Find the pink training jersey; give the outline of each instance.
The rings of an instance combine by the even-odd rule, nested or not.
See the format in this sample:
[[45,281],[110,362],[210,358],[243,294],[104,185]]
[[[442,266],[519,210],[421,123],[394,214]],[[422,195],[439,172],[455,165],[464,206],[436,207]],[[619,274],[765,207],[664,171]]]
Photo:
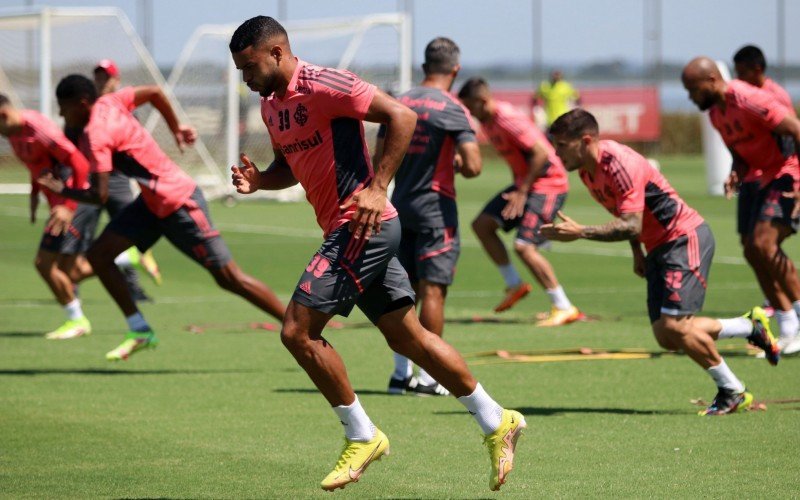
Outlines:
[[725,110],[716,105],[710,109],[709,117],[734,157],[734,166],[737,170],[744,171],[742,182],[760,181],[763,187],[778,176],[788,173],[798,178],[798,159],[795,153],[793,141],[788,141],[773,132],[776,126],[791,113],[788,108],[779,103],[771,93],[739,80],[731,80],[728,84],[725,94]]
[[547,151],[549,164],[545,173],[536,179],[529,191],[544,194],[561,194],[568,191],[568,179],[566,171],[552,146],[545,136],[528,116],[519,111],[510,102],[496,101],[495,113],[487,123],[482,124],[483,129],[488,136],[493,146],[504,158],[511,168],[514,178],[514,183],[518,186],[522,185],[529,170],[529,162],[528,158],[533,147],[538,143],[542,144]]
[[683,201],[660,172],[650,165],[646,159],[630,148],[611,140],[600,140],[599,145],[599,159],[593,176],[583,169],[579,170],[580,178],[589,190],[592,196],[612,214],[617,217],[626,213],[643,212],[642,228],[639,239],[648,252],[661,245],[689,233],[704,222],[703,218]]
[[[362,122],[376,92],[376,87],[363,81],[351,72],[316,66],[297,59],[297,65],[283,98],[273,94],[261,100],[262,117],[268,129],[273,147],[283,153],[295,178],[301,183],[315,212],[318,223],[326,235],[345,223],[351,221],[356,207],[351,205],[344,211],[338,208],[370,183],[374,175]],[[387,220],[398,216],[395,208],[388,202],[381,220]]]
[[190,176],[184,172],[164,153],[152,137],[132,114],[135,104],[135,88],[127,87],[116,92],[102,96],[94,104],[89,122],[85,128],[80,144],[83,152],[87,155],[93,172],[104,173],[116,169],[137,181],[140,186],[143,200],[149,209],[159,218],[165,218],[180,208],[190,197],[197,186]]
[[[74,189],[88,189],[89,163],[75,146],[49,118],[33,110],[20,110],[23,122],[21,131],[8,137],[15,155],[26,165],[30,172],[32,191],[37,193],[40,189],[36,179],[46,171],[50,170],[54,177],[65,181],[65,186]],[[62,197],[44,188],[44,193],[51,208],[62,204],[74,210],[78,202]]]

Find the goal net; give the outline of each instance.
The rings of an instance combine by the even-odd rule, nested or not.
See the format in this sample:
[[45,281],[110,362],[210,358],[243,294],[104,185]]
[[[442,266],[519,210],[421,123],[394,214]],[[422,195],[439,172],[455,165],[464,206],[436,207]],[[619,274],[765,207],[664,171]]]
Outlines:
[[[232,62],[228,45],[237,25],[205,25],[198,27],[185,46],[167,81],[168,85],[185,110],[211,155],[216,166],[227,178],[230,165],[238,163],[239,152],[245,152],[262,169],[274,159],[268,135],[260,114],[260,97],[242,84],[241,75]],[[394,93],[406,90],[410,87],[411,71],[411,48],[410,17],[401,13],[389,13],[350,18],[325,19],[284,22],[295,55],[315,64],[349,70],[385,90]],[[297,187],[266,195],[274,198],[290,200],[303,197],[302,188]],[[368,130],[369,137],[374,137],[374,130]]]
[[[42,8],[19,10],[0,9],[0,92],[9,96],[16,106],[38,110],[58,123],[62,123],[55,100],[55,87],[60,79],[68,74],[79,73],[91,78],[93,69],[100,59],[113,59],[120,70],[122,85],[160,85],[170,95],[161,73],[124,13],[114,8]],[[137,110],[138,119],[150,124],[152,134],[164,151],[195,179],[209,197],[215,198],[232,192],[227,176],[223,176],[202,141],[182,154],[177,149],[174,139],[157,111],[148,105]],[[0,140],[0,193],[19,192],[27,193],[30,189],[27,170],[21,168],[6,140]],[[187,117],[176,98],[170,97],[178,117],[185,121]]]

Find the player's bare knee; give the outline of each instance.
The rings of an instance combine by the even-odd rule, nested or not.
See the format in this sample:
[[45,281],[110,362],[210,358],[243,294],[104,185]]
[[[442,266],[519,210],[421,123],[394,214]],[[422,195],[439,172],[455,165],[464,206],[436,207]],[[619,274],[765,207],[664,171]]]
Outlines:
[[45,276],[49,275],[55,263],[50,259],[48,259],[38,254],[34,260],[34,266],[41,276]]
[[536,247],[533,243],[523,241],[515,240],[514,243],[514,250],[519,256],[523,256],[527,253],[536,251]]

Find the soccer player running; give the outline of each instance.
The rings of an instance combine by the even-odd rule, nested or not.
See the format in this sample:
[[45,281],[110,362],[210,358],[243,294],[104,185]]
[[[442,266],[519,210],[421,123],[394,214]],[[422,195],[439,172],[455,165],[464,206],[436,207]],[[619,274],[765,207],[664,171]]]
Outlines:
[[[741,239],[742,246],[746,247],[747,239],[751,237],[754,226],[753,217],[757,216],[754,210],[758,204],[758,197],[760,189],[760,180],[764,171],[760,168],[745,169],[745,165],[740,162],[734,162],[732,170],[725,183],[725,191],[728,198],[738,191],[737,208],[737,224]],[[764,55],[759,47],[748,45],[741,48],[733,57],[737,78],[765,91],[795,115],[794,106],[788,93],[780,85],[765,74],[767,63]],[[777,311],[767,299],[764,306],[768,311],[775,312],[780,332],[779,344],[788,351],[794,352],[800,348],[800,342],[795,346],[788,346],[800,326],[797,313],[794,308]],[[767,273],[757,273],[757,278],[764,288],[772,288],[778,296],[786,296],[779,283],[774,281],[770,282]],[[787,299],[781,298],[781,302],[785,304],[791,302]],[[745,256],[749,261],[750,253],[745,251]]]
[[682,80],[691,100],[703,111],[708,110],[711,121],[732,153],[734,160],[732,174],[726,182],[725,190],[730,193],[739,177],[745,182],[753,181],[756,191],[743,193],[746,200],[739,205],[739,230],[742,235],[745,257],[753,269],[764,294],[776,311],[780,330],[779,347],[784,354],[800,353],[800,336],[797,332],[800,312],[800,283],[794,263],[781,248],[783,241],[796,232],[800,221],[793,214],[795,199],[789,195],[800,187],[800,165],[795,147],[800,143],[800,123],[792,110],[782,105],[772,93],[738,80],[727,82],[723,79],[715,63],[707,57],[697,57],[687,64],[682,72]]
[[[145,301],[150,299],[141,288],[135,268],[143,269],[153,280],[158,285],[162,284],[162,275],[150,249],[141,254],[135,246],[122,253],[114,260],[122,270],[135,301]],[[111,219],[126,206],[134,201],[135,197],[130,184],[130,178],[118,170],[113,170],[109,176],[108,189],[108,199],[104,206],[108,213]],[[103,59],[98,62],[93,70],[93,80],[99,96],[101,96],[115,92],[120,89],[121,79],[120,72],[115,62],[109,59]]]
[[[44,193],[50,208],[50,217],[46,223],[35,260],[35,267],[65,311],[67,318],[64,324],[44,336],[49,339],[60,340],[76,338],[91,333],[91,324],[83,313],[80,299],[75,294],[73,284],[91,274],[91,268],[84,257],[96,220],[92,215],[94,208],[65,198],[45,188]],[[72,189],[84,189],[88,187],[89,164],[86,159],[51,120],[37,111],[15,108],[7,96],[0,94],[0,134],[8,139],[15,154],[30,172],[32,186],[30,196],[30,221],[35,224],[39,198],[40,188],[35,179],[48,172]]]
[[[370,420],[350,384],[342,358],[322,335],[326,322],[336,314],[348,315],[356,304],[384,335],[390,348],[415,362],[458,398],[480,425],[491,460],[490,489],[498,490],[512,468],[517,438],[526,424],[521,413],[501,408],[473,378],[460,354],[442,339],[422,326],[414,310],[414,293],[406,273],[396,257],[401,232],[396,210],[387,199],[387,188],[411,140],[417,118],[413,111],[350,72],[317,66],[298,59],[292,53],[286,30],[271,17],[259,16],[247,20],[236,29],[229,44],[233,59],[249,88],[262,96],[262,113],[275,153],[275,161],[261,172],[242,154],[242,167],[232,166],[232,181],[238,192],[247,194],[260,189],[280,189],[300,183],[304,187],[326,239],[301,276],[288,307],[280,338],[332,407],[345,429],[345,446],[333,470],[321,482],[322,489],[333,490],[358,480],[368,465],[390,451],[388,438]],[[380,162],[373,170],[364,136],[362,119],[387,125]]]
[[647,280],[647,307],[656,341],[665,349],[684,352],[710,375],[718,387],[718,393],[709,407],[701,411],[700,415],[721,415],[747,409],[752,403],[753,397],[731,370],[717,351],[715,340],[719,338],[743,337],[766,352],[768,361],[775,366],[778,362],[780,354],[763,316],[716,319],[695,316],[702,308],[715,246],[713,235],[702,217],[684,202],[659,171],[653,168],[645,158],[626,146],[610,140],[599,140],[599,129],[595,117],[583,109],[575,109],[555,120],[550,130],[556,151],[568,171],[578,170],[580,178],[594,199],[614,216],[613,220],[603,225],[585,226],[558,212],[563,222],[543,225],[541,230],[548,238],[566,242],[582,239],[598,241],[629,241],[633,252],[634,272]]
[[533,276],[546,292],[552,304],[549,315],[545,314],[537,321],[536,326],[561,326],[578,320],[583,316],[569,299],[559,282],[551,264],[537,249],[548,242],[538,231],[542,224],[551,222],[566,200],[568,185],[567,175],[550,142],[531,120],[508,103],[494,99],[485,80],[473,77],[463,85],[458,97],[479,121],[494,147],[505,159],[512,171],[514,183],[491,199],[472,223],[472,227],[486,252],[498,268],[506,283],[506,297],[495,309],[496,313],[507,310],[530,292],[531,286],[523,281],[510,261],[506,248],[497,233],[500,229],[507,232],[517,227],[514,249]]
[[[460,246],[456,201],[454,160],[457,154],[459,159],[458,171],[467,179],[479,175],[481,168],[481,155],[467,111],[449,91],[460,69],[460,49],[451,39],[440,37],[431,41],[425,48],[424,78],[421,84],[398,97],[399,101],[417,113],[417,123],[409,147],[397,172],[391,202],[397,210],[402,228],[398,257],[409,276],[420,308],[419,321],[425,329],[442,337],[444,327],[444,306],[448,288],[453,282]],[[408,390],[420,395],[449,395],[447,390],[421,367],[416,377],[412,377],[412,363],[406,356],[394,353],[395,368],[388,385],[388,393],[401,394]],[[380,127],[373,165],[379,164],[383,153],[386,126]]]
[[81,75],[70,75],[59,81],[56,91],[59,106],[67,127],[81,129],[80,148],[89,161],[93,177],[91,189],[74,189],[50,176],[41,179],[42,184],[65,197],[97,204],[104,204],[108,198],[108,179],[112,170],[117,169],[136,180],[141,187],[141,195],[114,217],[88,251],[87,256],[96,274],[124,314],[129,329],[122,344],[105,355],[108,360],[121,360],[142,349],[155,347],[158,340],[153,330],[136,306],[114,261],[119,253],[135,244],[143,253],[163,235],[178,249],[207,269],[221,288],[237,294],[279,320],[283,319],[285,309],[273,292],[264,284],[243,272],[234,261],[219,233],[212,225],[204,197],[194,181],[173,162],[132,114],[132,110],[148,101],[161,113],[180,148],[195,141],[197,132],[191,127],[180,124],[171,105],[158,86],[129,87],[98,98],[92,81]]

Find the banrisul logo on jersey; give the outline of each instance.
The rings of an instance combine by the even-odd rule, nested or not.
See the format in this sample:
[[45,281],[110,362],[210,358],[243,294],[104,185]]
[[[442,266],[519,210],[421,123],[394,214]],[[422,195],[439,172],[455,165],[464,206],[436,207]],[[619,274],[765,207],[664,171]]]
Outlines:
[[323,139],[318,129],[312,135],[305,139],[299,139],[294,142],[289,144],[281,145],[281,149],[284,155],[288,156],[288,155],[299,152],[306,151],[322,144]]

